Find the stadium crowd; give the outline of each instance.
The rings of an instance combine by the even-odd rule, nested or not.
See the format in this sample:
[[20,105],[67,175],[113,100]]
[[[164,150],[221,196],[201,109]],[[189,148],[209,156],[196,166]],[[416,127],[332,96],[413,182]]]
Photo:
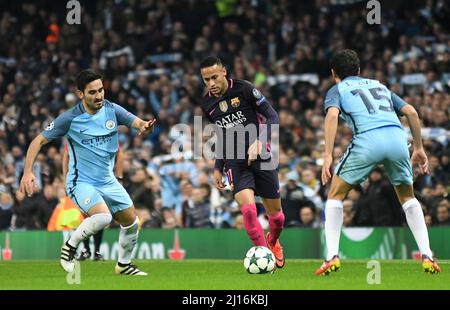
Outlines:
[[[66,4],[54,5],[49,1],[34,1],[4,2],[0,4],[0,104],[0,229],[25,230],[46,228],[51,214],[65,193],[62,172],[63,140],[48,144],[39,155],[34,167],[39,183],[39,192],[30,199],[17,191],[26,150],[31,140],[60,113],[76,104],[74,76],[82,69],[89,67],[103,74],[107,99],[117,103],[144,119],[157,118],[156,130],[144,140],[125,128],[121,129],[119,138],[124,155],[124,185],[132,197],[139,214],[142,227],[231,227],[242,228],[242,218],[229,190],[220,192],[211,185],[213,160],[192,159],[192,150],[184,149],[175,153],[170,150],[177,137],[174,124],[193,124],[195,116],[201,116],[200,102],[204,90],[199,71],[199,63],[203,57],[213,54],[221,58],[232,78],[249,80],[268,97],[280,116],[279,150],[281,194],[287,227],[321,227],[326,188],[319,184],[323,143],[323,96],[332,85],[327,61],[334,51],[344,48],[356,49],[361,58],[361,76],[380,80],[417,109],[422,120],[424,144],[429,157],[430,175],[420,175],[415,171],[415,190],[424,210],[428,226],[450,225],[449,179],[450,175],[449,122],[450,101],[450,2],[442,0],[383,2],[381,24],[369,25],[366,20],[366,1],[326,0],[305,1],[269,0],[192,0],[186,1],[124,0],[81,1],[81,25],[66,23]],[[405,226],[403,212],[381,166],[371,173],[367,181],[352,192],[344,202],[344,226]],[[336,163],[344,153],[352,135],[348,127],[344,123],[339,127],[334,154]],[[259,218],[266,224],[262,211]]]

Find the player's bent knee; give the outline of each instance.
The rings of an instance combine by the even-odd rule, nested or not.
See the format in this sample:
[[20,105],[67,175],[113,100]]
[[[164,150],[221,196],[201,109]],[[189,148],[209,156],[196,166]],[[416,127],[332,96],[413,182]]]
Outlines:
[[89,216],[92,216],[96,214],[105,214],[110,213],[110,212],[106,203],[102,202],[99,203],[95,204],[94,204],[87,212]]
[[135,205],[131,205],[129,208],[119,211],[114,214],[114,219],[123,227],[132,226],[135,221],[137,217],[134,206]]
[[94,231],[99,231],[103,229],[108,225],[109,225],[112,220],[112,217],[110,213],[98,213],[91,216],[89,217],[92,219],[93,219],[94,226],[93,227]]

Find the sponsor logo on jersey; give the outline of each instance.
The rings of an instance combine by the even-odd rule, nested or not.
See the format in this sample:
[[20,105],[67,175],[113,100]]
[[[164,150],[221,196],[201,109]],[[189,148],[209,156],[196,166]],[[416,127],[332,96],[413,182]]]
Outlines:
[[106,128],[110,130],[114,128],[115,128],[116,125],[114,121],[112,120],[108,120],[106,123]]
[[231,105],[233,108],[237,108],[240,104],[240,101],[238,97],[234,97],[236,98],[232,98],[231,101]]
[[228,109],[228,105],[226,101],[224,100],[219,103],[219,107],[222,112],[226,112]]
[[52,121],[52,122],[48,124],[45,128],[46,131],[49,131],[53,129],[54,127],[54,121]]
[[230,128],[234,127],[239,124],[242,124],[247,120],[242,111],[238,111],[236,112],[221,118],[221,120],[217,120],[215,123],[221,128]]
[[99,146],[109,142],[112,141],[112,137],[114,137],[119,132],[115,131],[105,135],[101,136],[97,136],[87,139],[82,139],[81,142],[84,146],[85,145]]

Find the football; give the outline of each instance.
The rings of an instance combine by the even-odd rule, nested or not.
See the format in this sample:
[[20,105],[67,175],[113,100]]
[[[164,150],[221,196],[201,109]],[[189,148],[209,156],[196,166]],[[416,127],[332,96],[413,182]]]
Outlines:
[[248,250],[244,259],[244,266],[249,274],[260,274],[273,273],[275,270],[275,258],[271,250],[266,247],[262,246],[254,246]]

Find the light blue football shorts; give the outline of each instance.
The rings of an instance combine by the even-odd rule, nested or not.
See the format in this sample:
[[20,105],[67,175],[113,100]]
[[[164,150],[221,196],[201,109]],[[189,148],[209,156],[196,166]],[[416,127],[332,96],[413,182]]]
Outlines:
[[402,128],[395,126],[387,126],[385,127],[377,128],[354,136],[345,153],[340,160],[335,169],[335,174],[342,178],[346,183],[354,185],[362,183],[374,168],[378,165],[382,164],[390,180],[393,185],[407,184],[408,185],[413,183],[413,175],[407,143],[407,136],[405,132]]
[[98,203],[105,202],[112,214],[130,208],[133,204],[129,195],[122,185],[114,178],[111,182],[105,185],[93,185],[89,183],[78,181],[74,187],[72,183],[66,184],[66,192],[73,201],[86,215],[91,208]]

